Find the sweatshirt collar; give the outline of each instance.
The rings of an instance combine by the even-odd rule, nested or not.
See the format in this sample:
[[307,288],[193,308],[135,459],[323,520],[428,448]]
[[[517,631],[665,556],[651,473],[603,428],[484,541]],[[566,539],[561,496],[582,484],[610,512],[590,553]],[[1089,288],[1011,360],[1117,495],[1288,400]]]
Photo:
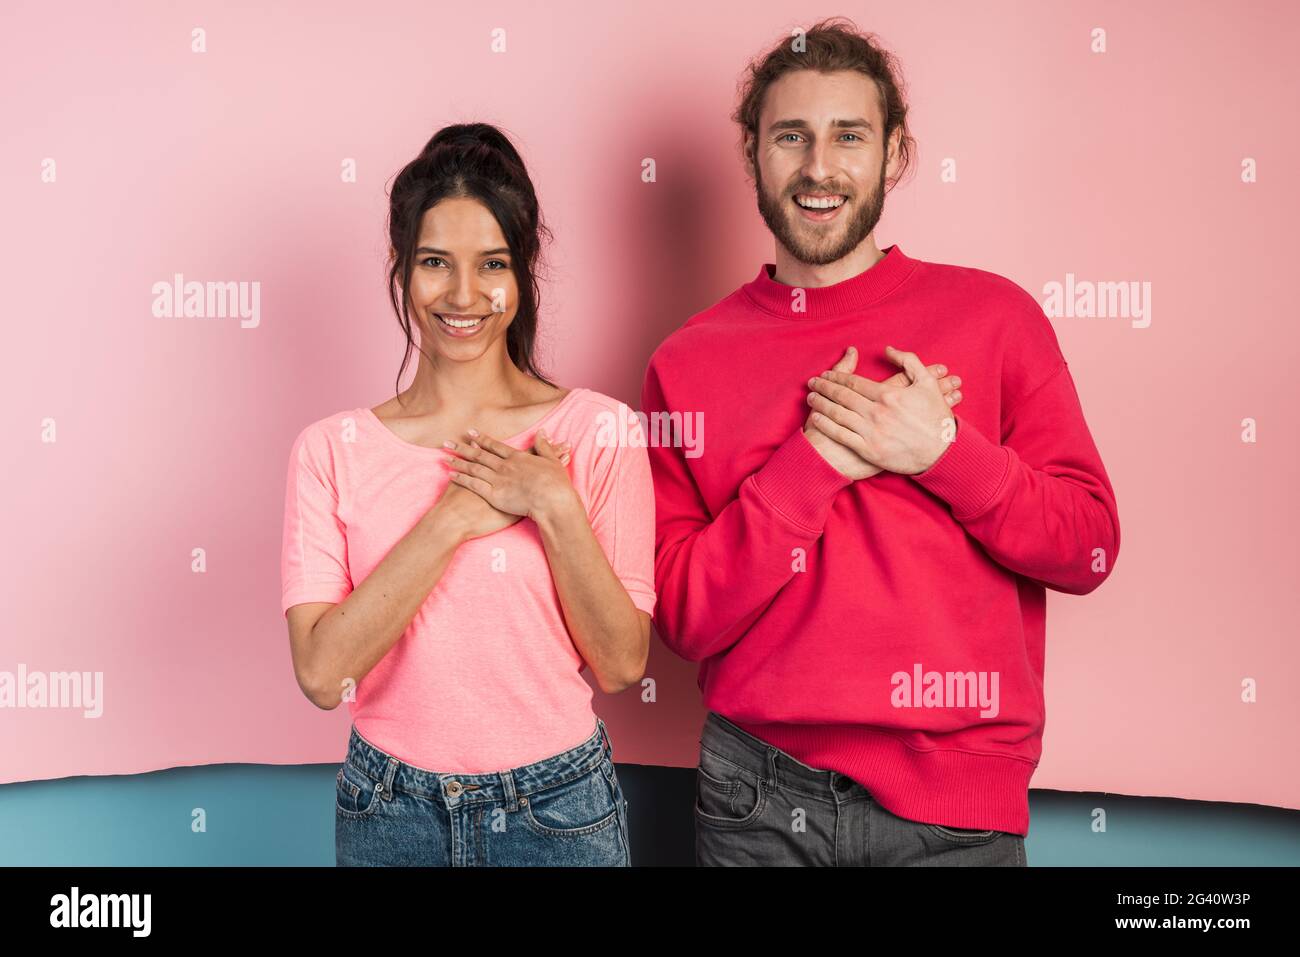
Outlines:
[[[851,278],[825,287],[800,287],[803,293],[802,304],[792,295],[796,287],[776,281],[772,276],[776,265],[769,263],[763,264],[754,280],[741,287],[744,292],[760,309],[781,318],[795,320],[815,319],[838,315],[867,307],[886,297],[908,277],[916,266],[916,261],[906,256],[898,245],[894,244],[883,250],[884,257],[871,267]],[[801,305],[804,311],[797,311],[796,305]]]

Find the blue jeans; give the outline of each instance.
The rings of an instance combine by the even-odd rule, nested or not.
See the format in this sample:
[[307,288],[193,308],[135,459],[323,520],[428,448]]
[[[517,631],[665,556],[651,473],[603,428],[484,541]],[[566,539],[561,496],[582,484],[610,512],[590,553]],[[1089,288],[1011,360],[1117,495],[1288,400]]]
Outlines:
[[590,738],[575,748],[522,767],[484,774],[441,773],[409,765],[369,743],[352,727],[346,757],[336,776],[336,865],[345,866],[630,866],[626,801],[616,776],[610,742],[602,719]]
[[840,773],[806,766],[787,753],[751,735],[722,716],[709,711],[701,735],[695,814],[696,864],[704,866],[1027,866],[1023,836],[1003,831],[960,829],[901,818],[883,807],[864,786]]

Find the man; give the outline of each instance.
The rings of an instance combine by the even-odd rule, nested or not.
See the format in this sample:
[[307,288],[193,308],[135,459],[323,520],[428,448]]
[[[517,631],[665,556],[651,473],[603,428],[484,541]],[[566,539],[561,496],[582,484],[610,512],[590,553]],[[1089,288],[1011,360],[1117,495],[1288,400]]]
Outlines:
[[641,400],[653,430],[658,412],[701,416],[707,438],[702,455],[651,438],[651,465],[656,488],[657,631],[675,653],[701,664],[699,680],[707,710],[697,776],[696,863],[853,865],[986,864],[1025,866],[1029,782],[1042,752],[1045,588],[1082,596],[1108,577],[1120,545],[1116,502],[1052,327],[1033,296],[995,273],[911,259],[895,244],[880,251],[873,236],[887,189],[899,181],[913,147],[891,57],[838,18],[781,43],[751,67],[736,116],[762,216],[775,237],[775,260],[729,297],[691,318],[655,350]]

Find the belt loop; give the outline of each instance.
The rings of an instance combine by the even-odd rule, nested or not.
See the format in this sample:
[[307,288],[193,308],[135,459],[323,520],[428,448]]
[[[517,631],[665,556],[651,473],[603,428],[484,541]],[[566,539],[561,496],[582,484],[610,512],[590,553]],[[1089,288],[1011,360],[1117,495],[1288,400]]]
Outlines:
[[383,781],[381,786],[382,790],[382,797],[387,800],[392,800],[393,792],[393,782],[400,762],[396,757],[389,755]]
[[504,802],[506,807],[512,811],[518,809],[518,800],[513,773],[511,770],[505,770],[498,773],[504,789]]
[[597,717],[598,731],[599,731],[603,747],[609,752],[612,759],[612,743],[609,738],[605,723],[600,717]]
[[778,753],[777,749],[769,746],[767,755],[768,761],[769,778],[768,782],[772,789],[776,788],[778,783],[776,762]]

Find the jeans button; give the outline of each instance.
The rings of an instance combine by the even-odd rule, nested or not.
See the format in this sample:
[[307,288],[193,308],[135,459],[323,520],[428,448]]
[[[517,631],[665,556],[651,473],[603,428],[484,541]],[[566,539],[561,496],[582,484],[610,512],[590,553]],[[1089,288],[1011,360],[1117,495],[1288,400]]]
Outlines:
[[852,779],[843,775],[837,775],[834,785],[835,790],[842,792],[850,791],[854,783]]
[[463,787],[459,781],[452,781],[446,785],[445,791],[448,796],[455,797],[461,794],[463,790]]

